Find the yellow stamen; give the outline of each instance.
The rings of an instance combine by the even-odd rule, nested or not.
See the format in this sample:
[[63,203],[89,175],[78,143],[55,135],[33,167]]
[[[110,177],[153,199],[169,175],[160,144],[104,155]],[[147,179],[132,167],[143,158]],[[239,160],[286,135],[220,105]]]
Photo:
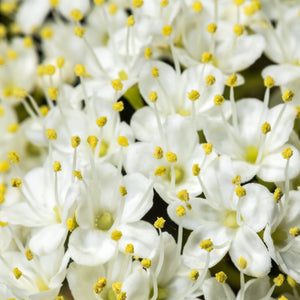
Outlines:
[[216,78],[212,75],[208,75],[205,80],[206,81],[206,85],[209,86],[215,85],[214,84],[216,80]]
[[242,269],[246,269],[247,265],[247,260],[243,257],[239,257],[237,261],[237,265]]
[[169,151],[167,152],[166,153],[166,157],[167,161],[173,163],[177,162],[177,155],[174,153]]
[[130,27],[134,25],[135,24],[135,20],[133,15],[132,15],[128,17],[126,23],[126,25]]
[[181,205],[180,205],[176,207],[175,210],[176,211],[176,215],[179,217],[186,215],[186,211],[184,207]]
[[201,62],[204,63],[210,63],[208,62],[212,61],[213,57],[213,54],[209,52],[204,52],[202,55]]
[[209,239],[203,240],[201,241],[200,245],[201,249],[208,251],[206,252],[211,252],[213,249],[213,243],[210,238]]
[[154,151],[153,154],[153,156],[157,159],[162,159],[163,157],[163,149],[161,147],[157,146]]
[[80,171],[74,170],[72,173],[74,176],[75,177],[79,179],[80,180],[82,180],[83,176],[82,178],[82,173]]
[[80,137],[78,136],[73,136],[71,139],[71,144],[73,148],[76,148],[80,145],[81,141]]
[[236,74],[234,72],[232,75],[227,78],[226,85],[230,87],[232,87],[236,86],[237,82],[237,78],[238,79]]
[[191,270],[190,275],[189,273],[189,278],[194,281],[196,281],[197,280],[199,276],[199,272],[196,270]]
[[136,8],[140,8],[144,3],[144,1],[142,0],[132,0],[132,5]]
[[118,144],[123,147],[125,147],[129,146],[129,144],[127,138],[123,136],[119,136],[117,142],[118,140]]
[[212,151],[213,146],[212,145],[211,143],[205,143],[202,147],[204,150],[205,155],[209,155]]
[[120,240],[122,236],[122,232],[117,230],[114,230],[111,234],[111,239],[117,242],[118,241]]
[[12,178],[11,181],[11,186],[14,187],[18,188],[22,188],[22,180],[18,178]]
[[53,165],[53,170],[54,172],[58,172],[62,170],[60,162],[56,161],[55,161]]
[[244,32],[244,27],[241,25],[238,24],[233,27],[233,31],[236,36],[241,36]]
[[294,96],[294,92],[288,89],[289,90],[285,90],[282,96],[282,100],[285,102],[289,102],[292,101],[292,100]]
[[151,266],[151,259],[143,259],[141,262],[141,263],[144,269],[145,268],[150,268]]
[[17,267],[13,269],[13,272],[16,279],[19,279],[22,275],[22,273]]
[[10,169],[10,165],[8,161],[4,160],[3,159],[0,163],[0,171],[1,173],[5,173],[9,171]]
[[58,96],[58,91],[55,87],[52,87],[48,88],[48,94],[52,100],[57,100]]
[[87,139],[87,141],[91,148],[95,148],[98,142],[98,138],[95,136],[89,136]]
[[195,1],[192,6],[192,8],[195,12],[200,13],[202,10],[202,3],[199,1]]
[[161,229],[163,228],[166,221],[163,217],[157,217],[157,219],[154,223],[154,227],[157,228],[161,228]]
[[285,279],[285,278],[283,274],[279,274],[276,278],[273,279],[274,284],[277,286],[281,286],[283,283]]
[[294,228],[290,228],[289,233],[294,237],[296,237],[300,235],[300,229],[297,227],[292,227]]
[[52,28],[48,27],[45,27],[41,30],[40,35],[42,39],[51,39],[53,36],[53,32]]
[[151,91],[148,96],[148,99],[153,103],[155,103],[157,101],[158,97],[157,93],[153,91]]
[[192,90],[192,91],[188,93],[188,98],[192,101],[197,101],[195,100],[199,99],[200,95],[198,91],[194,90]]
[[210,23],[212,24],[209,24],[206,28],[209,33],[214,34],[217,30],[217,25],[214,23]]
[[240,185],[241,183],[241,176],[240,175],[236,175],[232,180],[232,184],[236,185]]
[[74,34],[79,37],[82,38],[84,35],[86,31],[87,30],[78,26],[75,26],[74,29]]
[[49,140],[56,140],[57,138],[57,134],[55,129],[47,129],[46,131],[46,135]]
[[266,76],[265,80],[264,78],[264,83],[265,87],[271,88],[273,87],[275,83],[274,79],[270,76]]
[[81,21],[83,18],[83,16],[80,10],[78,9],[73,9],[70,14],[70,15],[74,21]]
[[289,159],[291,158],[293,154],[293,150],[289,147],[288,147],[284,149],[283,149],[282,153],[282,157],[285,159]]
[[261,130],[263,134],[266,134],[271,131],[271,125],[269,123],[265,122],[261,127]]
[[145,52],[145,57],[147,60],[151,58],[153,52],[152,51],[148,46],[147,48],[146,46],[145,50],[144,54]]
[[243,189],[243,187],[239,185],[239,186],[236,187],[235,190],[236,195],[240,198],[246,196],[246,191],[244,187]]
[[20,162],[20,158],[18,154],[16,152],[12,151],[8,153],[7,156],[11,163],[18,163]]
[[127,244],[125,248],[125,252],[131,254],[135,253],[134,252],[134,246],[131,244]]
[[165,36],[170,36],[173,30],[172,26],[170,25],[165,25],[162,29],[162,34]]
[[198,176],[200,173],[200,168],[198,164],[194,164],[192,169],[193,173],[194,176]]
[[214,104],[217,106],[221,106],[224,102],[225,100],[223,96],[221,95],[216,95],[214,98]]
[[33,253],[32,253],[31,249],[27,249],[25,252],[25,255],[28,261],[31,261],[34,257]]
[[189,194],[185,188],[184,190],[182,190],[177,193],[177,197],[182,201],[188,201],[189,199]]
[[151,69],[153,77],[154,78],[160,77],[159,76],[159,72],[158,68],[154,67],[151,68]]
[[123,197],[127,195],[127,190],[125,186],[120,186],[119,189],[120,193]]
[[154,175],[157,176],[161,176],[165,175],[167,170],[166,169],[164,166],[159,166],[161,167],[156,168],[154,172]]
[[215,276],[216,280],[220,283],[225,283],[228,277],[227,276],[223,271],[221,271],[215,274]]
[[124,110],[124,103],[122,101],[118,101],[120,102],[117,102],[112,105],[113,110],[120,112]]

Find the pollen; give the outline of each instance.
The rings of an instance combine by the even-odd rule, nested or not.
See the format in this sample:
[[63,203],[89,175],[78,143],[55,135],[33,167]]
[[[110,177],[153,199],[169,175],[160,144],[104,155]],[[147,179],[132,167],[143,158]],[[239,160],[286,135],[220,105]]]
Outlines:
[[56,140],[57,138],[57,134],[55,129],[47,129],[46,131],[46,135],[49,140]]
[[198,91],[194,90],[192,90],[192,91],[188,93],[188,98],[192,101],[196,101],[198,98],[199,100],[200,94]]
[[123,88],[123,84],[120,79],[115,79],[111,81],[111,85],[115,91],[121,91]]
[[96,124],[101,128],[105,126],[107,122],[107,117],[103,116],[104,117],[101,117],[96,120]]
[[79,37],[82,38],[84,35],[86,31],[87,30],[78,26],[75,26],[74,29],[74,34]]
[[122,101],[118,101],[120,102],[117,102],[112,105],[113,110],[120,112],[124,110],[124,103]]
[[203,63],[207,63],[211,62],[213,58],[213,54],[209,52],[205,52],[202,54],[201,61]]
[[106,287],[107,283],[107,279],[104,277],[102,278],[98,278],[97,282],[94,286],[94,290],[96,294],[100,294],[105,287]]
[[159,166],[159,167],[155,169],[154,174],[156,176],[161,176],[165,175],[167,170],[166,171],[166,167],[163,166]]
[[232,180],[232,184],[237,185],[239,186],[241,183],[241,176],[240,175],[236,175]]
[[194,281],[196,281],[199,277],[199,272],[196,270],[191,270],[190,275],[189,273],[189,278]]
[[288,298],[287,298],[283,295],[279,298],[277,299],[280,300],[288,300]]
[[214,104],[217,106],[221,106],[223,104],[225,100],[223,96],[221,95],[215,95],[214,100]]
[[49,108],[45,105],[43,105],[39,108],[42,115],[42,116],[46,116],[48,114],[49,110]]
[[14,60],[18,58],[18,54],[15,50],[11,49],[8,49],[6,53],[7,57],[12,60]]
[[126,300],[127,296],[126,297],[126,292],[122,292],[118,295],[117,300]]
[[284,283],[285,278],[283,274],[279,274],[278,276],[273,279],[274,284],[279,287],[280,286]]
[[202,10],[202,3],[199,1],[194,1],[193,5],[192,3],[192,8],[195,12],[200,13]]
[[117,242],[118,241],[120,240],[122,236],[122,232],[117,230],[114,230],[111,234],[111,239]]
[[0,221],[0,225],[2,228],[8,225],[8,222],[4,222]]
[[166,221],[163,217],[157,217],[157,219],[154,223],[154,227],[158,229],[158,228],[162,229],[163,228]]
[[177,197],[182,201],[188,201],[189,199],[189,194],[187,190],[185,189],[182,190],[177,193]]
[[76,148],[80,145],[81,141],[80,137],[78,136],[73,136],[71,139],[71,144],[73,148]]
[[73,9],[70,13],[70,15],[74,21],[81,21],[83,18],[83,16],[80,10],[78,9]]
[[27,249],[25,252],[25,255],[28,261],[31,261],[34,257],[33,253],[32,253],[31,249]]
[[71,232],[76,228],[76,223],[74,219],[75,218],[68,218],[66,222],[66,225],[70,233]]
[[52,100],[57,100],[58,96],[58,91],[55,87],[52,87],[48,88],[48,94]]
[[115,15],[118,10],[118,8],[117,4],[113,3],[109,4],[108,10],[109,8],[109,12],[111,15]]
[[22,98],[26,98],[28,94],[28,91],[25,89],[18,87],[17,87],[13,89],[13,93],[14,97],[22,99]]
[[42,39],[51,39],[53,36],[53,32],[52,28],[48,27],[45,27],[41,30],[40,35]]
[[275,83],[274,79],[270,76],[266,76],[265,80],[264,78],[264,83],[265,87],[270,88],[272,88],[273,87]]
[[132,5],[136,8],[140,8],[144,3],[144,1],[142,0],[132,0]]
[[172,26],[170,25],[166,25],[164,26],[163,26],[162,30],[162,34],[165,36],[170,36],[173,30]]
[[282,157],[285,159],[289,159],[291,158],[293,154],[293,150],[289,147],[288,147],[284,149],[283,149],[282,153]]
[[45,66],[44,72],[46,73],[44,74],[51,76],[55,74],[56,70],[55,66],[50,64],[50,65]]
[[74,170],[72,173],[74,176],[75,177],[79,179],[80,180],[82,180],[83,176],[82,178],[82,173],[80,171]]
[[202,240],[200,244],[200,248],[207,251],[207,252],[211,252],[213,249],[213,243],[210,238],[209,239],[203,240]]
[[105,2],[105,0],[95,0],[93,1],[95,5],[99,5],[99,6],[104,4]]
[[292,100],[294,96],[294,92],[288,89],[286,90],[285,90],[282,96],[282,100],[285,102],[289,102],[292,101]]
[[76,76],[81,77],[79,76],[84,76],[86,75],[86,71],[84,66],[82,64],[78,64],[75,66],[75,70],[74,68]]
[[53,165],[53,170],[54,172],[58,172],[62,170],[60,162],[56,161],[55,161]]
[[135,253],[134,252],[134,248],[133,244],[127,244],[125,248],[125,252],[131,254]]
[[152,52],[151,48],[147,47],[146,46],[144,53],[145,57],[147,60],[151,58],[153,52]]
[[55,8],[58,7],[59,3],[59,0],[49,0],[49,2],[52,8],[53,7]]
[[12,178],[11,181],[11,186],[14,187],[18,188],[22,188],[22,180],[18,178]]
[[64,65],[65,63],[65,61],[64,57],[58,57],[57,60],[57,65],[60,70]]
[[266,134],[271,131],[271,125],[269,123],[265,122],[261,127],[261,130],[263,134]]
[[17,267],[13,269],[13,272],[16,279],[19,279],[22,275],[22,273]]
[[39,77],[40,75],[40,77],[45,75],[45,66],[41,64],[41,66],[40,64],[37,68],[37,71],[36,72]]
[[217,25],[214,23],[210,23],[212,24],[209,24],[206,28],[209,33],[214,34],[217,30]]
[[237,82],[237,78],[238,80],[236,73],[233,73],[232,75],[227,78],[226,83],[227,86],[232,87],[236,86]]
[[202,147],[204,151],[205,155],[209,155],[212,151],[212,147],[213,149],[212,143],[205,143]]
[[228,277],[227,276],[223,271],[221,271],[215,274],[215,276],[216,280],[220,283],[225,283]]
[[235,5],[239,6],[243,4],[244,2],[244,0],[235,0],[233,1]]
[[216,80],[215,76],[211,75],[209,75],[205,78],[206,84],[207,86],[211,86],[215,84],[214,83],[216,82]]
[[292,277],[288,276],[287,277],[287,281],[289,285],[293,288],[296,287],[297,282],[296,284],[296,282]]
[[237,265],[242,269],[246,269],[247,265],[247,260],[243,257],[239,257],[237,261]]
[[155,67],[152,67],[151,69],[153,77],[154,78],[155,78],[159,77],[159,69]]
[[123,196],[123,197],[127,195],[127,190],[125,186],[120,186],[119,189],[121,196]]
[[87,139],[87,141],[89,145],[91,148],[95,148],[98,142],[98,138],[95,136],[89,136]]
[[176,207],[175,210],[176,211],[176,215],[179,217],[186,215],[186,211],[184,207],[181,205],[180,205]]
[[25,36],[27,37],[24,37],[23,41],[23,45],[27,48],[29,48],[33,47],[33,41],[31,37],[29,36]]
[[155,103],[157,101],[158,97],[157,93],[153,91],[151,91],[148,96],[148,99],[153,103]]
[[300,235],[300,229],[298,227],[294,227],[290,229],[289,232],[293,237],[296,237]]
[[18,154],[16,152],[12,151],[8,153],[7,156],[10,162],[13,163],[18,163],[20,162],[20,158]]
[[169,151],[167,152],[166,153],[166,157],[167,161],[173,163],[177,162],[177,155],[174,153]]
[[244,27],[241,25],[237,24],[233,27],[233,31],[236,36],[240,36],[243,35],[244,31]]
[[236,187],[235,190],[236,195],[240,198],[246,196],[246,191],[244,187],[243,189],[243,187],[239,185],[239,186]]
[[7,128],[7,131],[10,133],[15,133],[17,132],[19,128],[19,124],[17,123],[11,123],[13,124],[9,124]]
[[133,15],[132,15],[128,17],[126,23],[127,27],[128,25],[129,27],[134,25],[135,24],[135,20]]
[[169,3],[169,1],[167,0],[164,0],[160,1],[161,8],[162,7],[166,7]]
[[192,169],[193,173],[193,176],[199,176],[200,172],[200,168],[198,164],[194,164]]
[[5,173],[9,171],[10,169],[10,165],[8,161],[4,160],[3,159],[0,163],[0,171],[1,173]]
[[117,140],[119,145],[123,147],[128,147],[129,145],[127,138],[123,136],[119,136]]
[[163,157],[163,149],[161,147],[157,146],[154,150],[153,155],[156,159],[162,159]]
[[151,267],[151,259],[144,259],[141,261],[142,267],[147,269]]

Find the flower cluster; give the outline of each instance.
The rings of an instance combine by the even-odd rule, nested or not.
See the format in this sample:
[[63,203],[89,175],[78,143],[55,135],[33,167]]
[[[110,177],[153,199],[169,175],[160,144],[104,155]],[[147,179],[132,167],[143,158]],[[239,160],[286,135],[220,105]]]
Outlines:
[[[300,269],[300,121],[300,2],[296,0],[93,0],[2,0],[0,6],[0,300],[98,300],[136,300],[299,299]],[[241,92],[248,97],[237,97]]]

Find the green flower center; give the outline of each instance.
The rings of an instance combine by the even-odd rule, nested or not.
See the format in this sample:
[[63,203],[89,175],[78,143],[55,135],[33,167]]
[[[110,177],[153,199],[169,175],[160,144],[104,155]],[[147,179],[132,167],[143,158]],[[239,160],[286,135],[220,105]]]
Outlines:
[[108,231],[112,226],[114,222],[114,220],[112,214],[108,212],[105,212],[103,213],[100,212],[96,214],[94,218],[94,224],[95,228],[99,230]]
[[228,211],[225,216],[225,218],[223,224],[224,226],[234,229],[238,228],[240,226],[237,223],[237,212],[235,211]]
[[246,150],[246,161],[252,164],[254,164],[256,161],[258,154],[258,150],[255,146],[251,145],[249,145]]

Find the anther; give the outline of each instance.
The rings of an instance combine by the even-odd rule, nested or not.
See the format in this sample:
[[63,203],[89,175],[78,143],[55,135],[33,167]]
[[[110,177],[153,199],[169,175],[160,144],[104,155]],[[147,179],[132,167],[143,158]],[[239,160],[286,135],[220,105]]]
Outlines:
[[213,146],[212,145],[211,143],[205,143],[202,147],[204,151],[205,155],[209,155],[212,151]]
[[25,255],[28,261],[31,261],[34,257],[33,253],[32,253],[31,249],[27,249],[25,252]]
[[193,176],[198,176],[200,173],[200,168],[198,164],[194,164],[192,169],[193,173]]
[[58,91],[55,87],[51,87],[49,88],[48,89],[48,93],[49,97],[53,100],[57,100],[58,96]]
[[182,201],[188,201],[189,199],[189,194],[187,190],[185,189],[182,190],[177,193],[177,197]]
[[104,117],[101,117],[96,120],[96,124],[101,128],[105,126],[107,122],[107,117],[103,116]]
[[65,63],[65,59],[63,57],[59,57],[58,59],[57,57],[57,66],[60,70],[64,65]]
[[243,189],[243,187],[239,185],[239,186],[236,187],[235,190],[236,195],[240,198],[246,196],[246,191],[244,187]]
[[111,86],[112,86],[114,90],[119,91],[121,91],[123,88],[123,84],[120,79],[115,79],[111,81]]
[[19,279],[22,275],[22,273],[17,267],[13,269],[13,272],[16,279]]
[[78,9],[73,9],[70,13],[70,15],[74,21],[81,21],[83,18],[83,16],[80,10]]
[[82,180],[83,176],[82,178],[82,173],[80,171],[74,170],[73,172],[72,170],[72,174],[75,175],[73,176],[80,180]]
[[271,131],[271,125],[269,123],[265,122],[261,127],[261,130],[263,134],[266,134]]
[[53,165],[53,170],[54,172],[58,172],[62,170],[62,168],[60,162],[56,161],[55,161]]
[[135,24],[135,20],[133,15],[132,15],[128,17],[126,21],[126,25],[130,27],[134,25]]
[[95,148],[98,142],[98,138],[95,136],[89,136],[87,139],[87,141],[91,148]]
[[215,95],[214,100],[214,104],[217,106],[221,106],[223,104],[225,100],[223,96],[221,95]]
[[215,85],[214,84],[216,80],[216,78],[212,75],[208,75],[205,80],[206,81],[206,85],[209,86]]
[[155,169],[154,174],[156,176],[161,176],[165,175],[167,170],[166,169],[164,166],[159,166],[159,167]]
[[274,192],[273,197],[274,201],[277,203],[279,202],[283,195],[283,194],[280,188],[276,188]]
[[285,102],[289,102],[292,101],[292,100],[294,96],[294,92],[288,89],[289,90],[285,90],[282,96],[282,100]]
[[48,27],[45,27],[41,30],[40,35],[42,39],[51,39],[53,36],[53,32],[52,28]]
[[274,79],[270,76],[266,76],[265,80],[264,78],[264,83],[265,87],[270,88],[272,88],[273,87],[275,83]]
[[144,259],[141,261],[142,267],[147,269],[151,267],[151,259]]
[[163,26],[162,30],[162,34],[165,36],[170,36],[173,30],[172,26],[170,25],[166,25],[164,26]]
[[291,158],[293,154],[293,150],[289,147],[288,147],[284,149],[283,149],[282,153],[282,157],[285,159],[289,159]]
[[111,239],[117,242],[118,241],[120,240],[122,236],[122,232],[117,230],[114,230],[111,234]]
[[207,30],[210,34],[214,34],[217,30],[217,25],[214,23],[209,24],[206,28]]
[[153,77],[154,78],[160,77],[159,76],[159,72],[158,68],[154,67],[151,68],[151,69]]
[[300,229],[297,227],[292,227],[294,228],[290,228],[289,233],[294,237],[296,237],[300,235]]
[[123,147],[125,147],[129,146],[129,144],[127,138],[123,136],[119,136],[117,140],[119,145]]
[[74,29],[74,34],[79,37],[82,38],[84,35],[86,31],[87,30],[78,26],[75,26]]
[[120,186],[119,189],[121,196],[123,196],[123,197],[127,195],[127,190],[125,186]]
[[226,83],[227,86],[232,87],[236,86],[237,82],[237,78],[238,79],[236,74],[234,72],[232,75],[227,78]]
[[132,0],[132,5],[136,8],[140,8],[144,3],[144,1],[142,0]]
[[55,66],[50,64],[50,65],[45,66],[44,73],[45,71],[45,74],[50,76],[54,75],[56,70]]
[[18,178],[12,178],[11,181],[11,186],[14,187],[18,188],[22,188],[22,180]]
[[283,274],[279,274],[276,278],[273,279],[274,284],[279,287],[280,286],[282,285],[285,279],[284,275]]
[[117,296],[117,300],[126,300],[127,296],[126,297],[126,292],[122,292]]
[[213,249],[213,243],[210,238],[209,239],[203,240],[202,240],[200,244],[200,248],[207,251],[207,252],[211,252]]
[[190,91],[188,94],[188,98],[192,101],[197,101],[195,100],[199,99],[200,95],[198,91],[194,90]]
[[177,155],[174,153],[169,151],[167,152],[166,153],[166,157],[167,161],[173,163],[177,162]]
[[145,57],[147,60],[151,58],[153,52],[152,51],[149,47],[146,47],[145,50],[144,55],[145,53]]
[[122,101],[118,101],[120,102],[117,102],[112,105],[113,110],[120,112],[124,110],[124,103]]
[[125,248],[125,252],[131,254],[135,253],[134,252],[134,246],[131,244],[127,244]]
[[13,163],[18,163],[20,162],[20,158],[18,154],[16,152],[12,151],[8,153],[7,156],[10,162]]
[[153,156],[157,159],[162,159],[163,157],[163,149],[161,147],[157,146],[154,151],[153,154]]
[[57,138],[57,134],[55,130],[56,129],[47,129],[46,131],[46,135],[49,140],[56,140]]
[[86,76],[87,74],[85,68],[82,64],[77,64],[75,67],[74,71],[75,71],[76,76],[80,77],[81,76]]
[[233,31],[236,36],[240,36],[243,35],[244,31],[244,27],[241,25],[237,24],[233,27]]
[[184,207],[181,205],[180,205],[176,207],[175,210],[176,211],[176,215],[179,217],[186,215],[186,211]]
[[207,63],[211,62],[213,58],[213,54],[209,52],[205,52],[202,54],[201,61],[203,63]]
[[157,217],[157,219],[154,223],[154,227],[158,229],[158,228],[162,229],[163,228],[166,221],[163,217]]
[[232,180],[232,184],[237,185],[239,186],[241,183],[241,176],[240,175],[236,175]]
[[153,91],[151,91],[148,96],[148,99],[153,103],[155,103],[157,101],[158,97],[157,93]]
[[196,281],[199,277],[199,272],[196,270],[191,270],[190,275],[189,273],[189,278],[194,281]]
[[76,148],[80,145],[81,141],[80,137],[78,136],[73,136],[71,139],[71,144],[73,148]]
[[243,257],[239,257],[237,261],[237,265],[242,269],[246,269],[247,265],[247,260]]
[[225,283],[228,277],[227,276],[223,271],[221,271],[215,274],[215,276],[216,280],[220,283]]
[[192,3],[192,8],[195,12],[200,13],[202,10],[202,3],[199,1],[194,1],[193,5]]

